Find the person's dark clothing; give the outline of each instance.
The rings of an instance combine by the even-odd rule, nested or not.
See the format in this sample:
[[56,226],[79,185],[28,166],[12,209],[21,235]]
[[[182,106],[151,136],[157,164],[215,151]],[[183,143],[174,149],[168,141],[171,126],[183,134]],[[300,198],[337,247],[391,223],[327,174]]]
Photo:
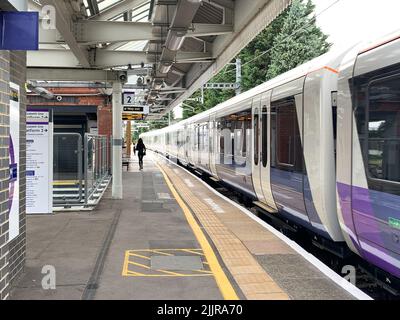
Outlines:
[[146,152],[146,148],[144,144],[142,143],[143,144],[138,143],[135,148],[135,153],[137,150],[139,161],[140,170],[141,169],[143,169],[143,158]]
[[146,148],[144,144],[137,144],[135,148],[135,149],[138,153],[138,155],[144,155],[146,151]]

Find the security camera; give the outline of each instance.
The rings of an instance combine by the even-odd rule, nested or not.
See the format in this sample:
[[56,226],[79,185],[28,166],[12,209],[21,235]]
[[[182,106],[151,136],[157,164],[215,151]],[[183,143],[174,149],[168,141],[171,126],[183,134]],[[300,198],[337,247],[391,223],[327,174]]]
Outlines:
[[124,72],[119,72],[118,75],[119,80],[122,82],[126,82],[127,80],[127,74]]
[[146,85],[151,85],[152,81],[152,77],[148,76],[147,77],[146,75],[145,80]]
[[63,97],[61,96],[56,96],[56,100],[59,102],[61,102],[63,99]]

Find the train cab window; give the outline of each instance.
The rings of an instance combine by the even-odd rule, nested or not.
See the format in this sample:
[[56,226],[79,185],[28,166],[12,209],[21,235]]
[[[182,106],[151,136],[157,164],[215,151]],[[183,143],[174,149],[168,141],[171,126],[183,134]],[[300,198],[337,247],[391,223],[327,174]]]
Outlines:
[[259,118],[258,109],[255,109],[254,116],[254,120],[253,126],[254,126],[253,130],[254,134],[254,164],[257,165],[259,164]]
[[367,156],[368,162],[368,171],[370,178],[400,183],[400,88],[400,74],[397,75],[372,81],[369,85],[368,94],[368,111],[366,114],[366,127],[368,134],[368,142],[367,146],[368,152]]
[[271,162],[271,166],[276,167],[282,170],[300,172],[302,172],[302,163],[303,155],[300,136],[300,132],[298,122],[295,101],[294,97],[290,97],[272,103],[271,128],[271,151],[275,159]]
[[268,143],[268,124],[267,111],[267,107],[265,104],[262,108],[262,143],[261,141],[262,149],[262,161],[263,167],[266,167],[267,166],[268,158],[268,147],[267,149]]

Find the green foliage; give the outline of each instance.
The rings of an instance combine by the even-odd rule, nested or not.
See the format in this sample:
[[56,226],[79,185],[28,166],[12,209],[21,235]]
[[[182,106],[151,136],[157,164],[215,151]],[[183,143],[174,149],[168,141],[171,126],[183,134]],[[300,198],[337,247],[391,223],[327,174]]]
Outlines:
[[274,38],[272,49],[270,53],[270,64],[266,76],[266,80],[271,79],[283,73],[292,69],[301,64],[325,53],[329,50],[330,45],[327,41],[327,36],[323,34],[321,30],[315,25],[315,16],[312,15],[315,7],[311,0],[309,0],[305,3],[300,0],[295,0],[289,8],[285,15],[280,32]]

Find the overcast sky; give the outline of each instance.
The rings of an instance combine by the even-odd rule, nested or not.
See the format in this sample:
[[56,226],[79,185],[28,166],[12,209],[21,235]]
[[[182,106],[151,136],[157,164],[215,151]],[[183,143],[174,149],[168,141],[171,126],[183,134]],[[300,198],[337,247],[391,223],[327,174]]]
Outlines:
[[[336,48],[351,45],[359,40],[374,38],[390,33],[396,30],[400,31],[400,0],[338,0],[312,0],[316,6],[317,22],[324,32],[330,36],[329,40]],[[321,12],[335,2],[332,7],[322,13]]]

